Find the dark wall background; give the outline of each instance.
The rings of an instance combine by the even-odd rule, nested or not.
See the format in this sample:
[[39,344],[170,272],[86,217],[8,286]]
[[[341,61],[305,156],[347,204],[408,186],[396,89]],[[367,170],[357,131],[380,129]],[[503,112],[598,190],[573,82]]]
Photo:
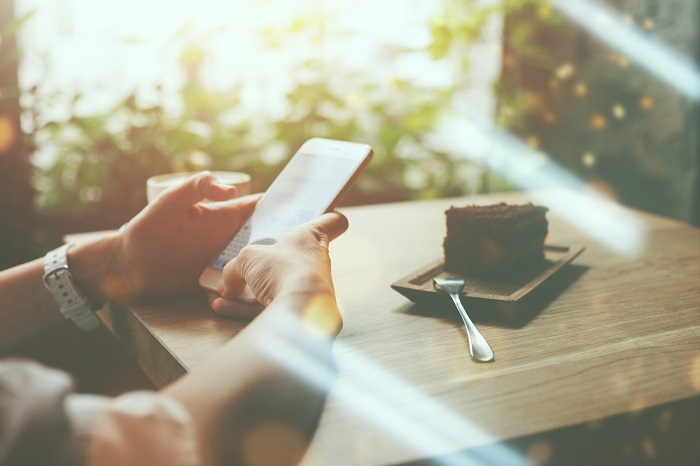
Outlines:
[[9,0],[0,0],[0,29],[2,36],[0,43],[0,270],[33,259],[36,253],[34,245],[35,232],[34,225],[33,191],[31,183],[32,170],[20,128],[19,119],[19,101],[17,81],[17,69],[18,55],[15,38],[11,32],[14,21],[13,1]]
[[[544,15],[539,6],[531,6],[514,12],[507,17],[504,36],[503,76],[499,91],[502,96],[500,115],[505,125],[552,156],[557,162],[626,205],[700,225],[700,116],[698,103],[654,76],[553,10]],[[606,0],[607,4],[619,13],[622,19],[672,48],[700,70],[700,2],[693,0]]]

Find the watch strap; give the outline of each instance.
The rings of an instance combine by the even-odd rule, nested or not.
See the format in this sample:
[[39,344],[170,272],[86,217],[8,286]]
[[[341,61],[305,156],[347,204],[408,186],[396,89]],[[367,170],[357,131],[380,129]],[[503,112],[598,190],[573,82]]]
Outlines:
[[73,321],[81,330],[90,331],[99,327],[100,323],[87,297],[77,288],[75,280],[68,267],[67,260],[67,252],[73,243],[68,243],[46,254],[44,261],[44,273],[43,280],[46,287],[51,293],[58,304],[64,317]]

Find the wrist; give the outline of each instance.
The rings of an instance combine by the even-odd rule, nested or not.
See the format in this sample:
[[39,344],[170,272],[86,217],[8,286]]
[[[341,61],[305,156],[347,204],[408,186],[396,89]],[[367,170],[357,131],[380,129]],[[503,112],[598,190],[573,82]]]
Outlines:
[[315,335],[333,339],[342,330],[342,317],[339,310],[332,284],[327,280],[320,280],[314,283],[305,282],[305,287],[290,287],[280,292],[274,300],[275,304],[281,304],[281,308],[293,310],[301,319],[305,328]]
[[334,295],[334,289],[331,279],[314,273],[306,275],[297,275],[292,279],[286,280],[279,290],[276,294],[276,299],[286,299],[298,301],[300,305],[316,296],[329,295]]
[[76,244],[69,249],[67,258],[69,268],[80,289],[94,305],[100,307],[107,301],[121,300],[130,295],[131,291],[127,270],[123,265],[122,259],[119,253],[119,244],[120,234],[116,233],[98,240]]

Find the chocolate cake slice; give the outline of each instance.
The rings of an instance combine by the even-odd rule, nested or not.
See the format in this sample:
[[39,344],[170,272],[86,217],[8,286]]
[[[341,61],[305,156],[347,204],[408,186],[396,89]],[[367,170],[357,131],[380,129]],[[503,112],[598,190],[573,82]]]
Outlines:
[[509,205],[502,203],[497,205],[452,207],[446,211],[447,234],[444,240],[444,267],[446,271],[462,275],[491,280],[510,279],[523,276],[529,272],[539,268],[544,260],[544,243],[548,228],[548,223],[545,217],[548,208],[531,204],[521,205]]

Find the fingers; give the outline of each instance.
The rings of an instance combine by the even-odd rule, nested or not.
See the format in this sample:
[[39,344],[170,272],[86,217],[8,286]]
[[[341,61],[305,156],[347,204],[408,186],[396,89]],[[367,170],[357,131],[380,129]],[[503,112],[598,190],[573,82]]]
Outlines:
[[235,197],[238,189],[234,186],[221,184],[215,178],[213,183],[208,182],[205,186],[201,188],[204,195],[204,199],[211,201],[226,201]]
[[238,219],[238,218],[247,219],[252,212],[262,196],[262,193],[249,195],[238,198],[215,203],[205,204],[201,207],[210,211],[232,216]]
[[235,197],[236,191],[236,187],[219,184],[214,176],[209,171],[205,171],[190,177],[182,184],[167,190],[162,197],[166,197],[176,199],[183,204],[192,205],[204,200],[219,201],[225,201]]
[[[246,284],[253,276],[257,277],[255,285],[261,285],[275,271],[271,270],[261,274],[253,271],[254,267],[259,269],[263,257],[270,254],[280,260],[291,251],[300,251],[305,250],[304,255],[309,253],[302,244],[308,244],[307,241],[314,241],[326,249],[329,242],[335,239],[348,229],[348,221],[346,217],[338,212],[332,212],[323,215],[312,221],[300,226],[295,229],[296,233],[291,235],[293,248],[288,250],[289,246],[279,249],[282,244],[273,248],[269,246],[247,246],[241,250],[238,256],[226,265],[223,271],[223,280],[218,290],[220,295],[225,298],[234,298],[241,294]],[[279,261],[272,267],[279,267]],[[307,233],[311,233],[313,240],[309,237]],[[269,266],[274,263],[268,259]],[[301,239],[302,243],[295,243]]]
[[245,264],[247,256],[243,249],[239,255],[225,266],[223,272],[223,279],[219,286],[218,291],[219,295],[224,298],[232,299],[241,294],[246,285],[246,281],[243,275],[245,268]]
[[261,313],[263,306],[258,303],[246,303],[236,300],[230,300],[222,297],[218,294],[214,292],[207,292],[207,296],[211,309],[217,314],[237,319],[251,320]]
[[[217,216],[230,217],[240,225],[248,218],[261,198],[262,193],[235,198],[237,192],[236,187],[219,184],[214,176],[210,172],[207,171],[191,176],[185,183],[167,190],[159,197],[164,199],[160,203],[175,203],[183,208],[189,209],[196,204],[201,211],[214,212]],[[201,203],[206,200],[211,202]]]
[[[223,279],[217,291],[221,300],[211,297],[210,304],[215,311],[227,315],[238,314],[237,310],[232,308],[231,301],[238,307],[236,298],[241,295],[246,285],[250,285],[259,301],[268,304],[276,295],[282,283],[287,283],[291,278],[289,271],[298,271],[299,267],[315,276],[310,270],[326,263],[328,243],[342,234],[348,227],[348,219],[336,211],[321,216],[313,221],[298,227],[290,237],[273,246],[263,246],[249,245],[242,249],[236,258],[224,266]],[[245,201],[254,205],[255,198]]]

